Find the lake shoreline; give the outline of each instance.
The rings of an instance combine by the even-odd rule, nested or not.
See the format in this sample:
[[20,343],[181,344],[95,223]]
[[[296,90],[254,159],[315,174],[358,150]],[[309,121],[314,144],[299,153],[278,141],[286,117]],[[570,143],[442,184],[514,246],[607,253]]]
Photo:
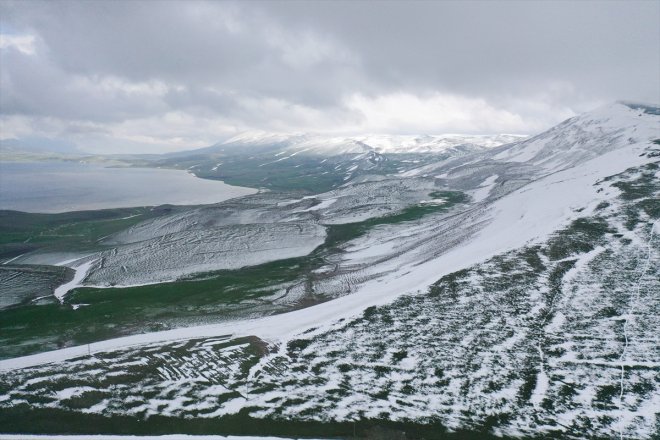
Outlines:
[[219,203],[229,199],[257,193],[259,189],[230,185],[220,180],[202,179],[185,170],[139,167],[111,167],[95,164],[63,162],[22,162],[0,161],[0,209],[33,213],[55,214],[68,212],[166,205],[202,205]]

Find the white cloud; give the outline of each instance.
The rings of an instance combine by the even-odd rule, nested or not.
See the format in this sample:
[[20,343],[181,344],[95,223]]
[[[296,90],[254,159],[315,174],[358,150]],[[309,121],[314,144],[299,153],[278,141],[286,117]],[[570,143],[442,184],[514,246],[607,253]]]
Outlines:
[[162,97],[171,90],[182,90],[184,86],[171,86],[162,81],[156,80],[137,82],[133,82],[112,76],[79,76],[72,78],[70,86],[78,91],[89,93],[96,95],[114,95],[119,94],[132,95],[146,97]]
[[6,139],[19,138],[23,136],[31,135],[34,129],[33,118],[20,115],[2,115],[0,118],[0,139]]
[[336,64],[353,64],[357,63],[357,56],[341,45],[337,42],[326,36],[319,35],[310,31],[294,32],[275,26],[271,26],[265,33],[264,39],[277,50],[280,51],[283,62],[292,68],[297,69],[308,69],[324,62],[330,62]]
[[[172,111],[160,115],[143,118],[132,118],[122,122],[88,126],[91,132],[62,133],[68,138],[80,146],[82,150],[95,153],[102,153],[110,151],[120,153],[163,153],[204,147],[231,136],[238,132],[245,131],[247,127],[236,125],[235,121],[221,116],[201,116],[179,111]],[[68,126],[62,121],[64,130],[68,131]]]
[[545,105],[539,113],[544,117],[540,120],[531,112],[523,114],[492,104],[481,98],[473,98],[451,94],[435,92],[423,96],[402,92],[398,92],[371,97],[360,94],[351,95],[344,101],[347,109],[360,116],[360,122],[351,130],[364,132],[385,133],[397,132],[410,134],[419,133],[441,134],[450,132],[480,134],[505,133],[531,133],[543,129],[568,117],[573,116],[574,112],[563,110],[559,112]]
[[0,34],[0,49],[7,49],[12,48],[17,50],[22,53],[27,55],[31,55],[35,54],[36,50],[35,44],[36,40],[35,35],[20,35]]

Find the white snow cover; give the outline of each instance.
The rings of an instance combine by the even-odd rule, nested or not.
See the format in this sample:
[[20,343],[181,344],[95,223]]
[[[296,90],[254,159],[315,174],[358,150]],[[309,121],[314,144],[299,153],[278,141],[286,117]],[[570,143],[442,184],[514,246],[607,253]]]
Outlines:
[[87,277],[85,284],[89,286],[132,286],[171,281],[190,274],[223,269],[235,269],[281,259],[307,255],[325,240],[325,229],[320,225],[308,223],[274,223],[268,224],[230,225],[177,232],[138,242],[125,244],[99,254],[102,263],[92,268]]
[[628,144],[636,144],[660,137],[660,129],[657,116],[641,112],[622,103],[613,103],[570,119],[543,133],[504,149],[493,157],[493,159],[510,162],[523,162],[535,165],[549,171],[559,170],[585,161]]
[[499,175],[492,175],[484,180],[478,188],[472,195],[475,202],[481,201],[487,198],[497,179]]
[[[587,161],[580,166],[557,172],[521,188],[493,203],[484,218],[476,218],[475,222],[491,221],[469,241],[421,264],[408,263],[396,271],[360,285],[355,293],[313,307],[273,316],[124,337],[90,344],[91,351],[102,351],[149,343],[222,335],[243,336],[254,335],[268,341],[284,341],[310,328],[326,325],[340,318],[356,316],[369,306],[387,303],[401,295],[425,290],[440,277],[483,261],[493,256],[544,238],[579,215],[586,215],[601,201],[610,196],[607,191],[599,193],[593,185],[598,180],[646,162],[646,158],[640,156],[647,142],[626,143],[618,149]],[[68,359],[87,354],[87,345],[0,361],[0,369],[15,369]],[[587,207],[578,214],[575,210]]]
[[326,154],[359,153],[372,150],[381,153],[419,153],[440,152],[457,146],[466,145],[490,148],[522,140],[527,136],[512,134],[479,135],[444,134],[438,135],[370,135],[346,137],[336,137],[307,133],[272,133],[255,131],[242,133],[216,146],[236,145],[257,146],[278,144],[297,154],[303,151]]
[[75,267],[74,266],[75,274],[72,280],[68,282],[57,287],[54,292],[54,296],[62,303],[66,294],[71,290],[81,285],[82,281],[83,281],[92,265],[94,264],[95,260],[87,261]]

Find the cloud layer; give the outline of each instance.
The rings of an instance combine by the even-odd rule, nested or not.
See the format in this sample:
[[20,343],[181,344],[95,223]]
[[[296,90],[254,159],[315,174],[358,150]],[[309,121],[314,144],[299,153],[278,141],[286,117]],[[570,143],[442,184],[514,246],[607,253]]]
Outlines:
[[588,108],[617,99],[659,102],[660,52],[660,3],[651,1],[563,2],[240,2],[31,2],[0,2],[0,138],[38,138],[74,144],[83,150],[101,152],[162,152],[204,146],[246,130],[331,132],[345,134],[368,133],[534,133]]

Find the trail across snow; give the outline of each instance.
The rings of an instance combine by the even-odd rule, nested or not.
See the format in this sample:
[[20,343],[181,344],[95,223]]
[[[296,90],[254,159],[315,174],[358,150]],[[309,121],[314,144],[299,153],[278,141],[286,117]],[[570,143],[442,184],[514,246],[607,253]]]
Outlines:
[[[625,388],[625,363],[629,346],[628,327],[631,318],[635,311],[635,306],[639,295],[640,287],[640,281],[638,281],[635,286],[630,302],[628,311],[625,315],[623,327],[624,337],[625,340],[623,350],[620,359],[621,370],[620,383],[619,409],[620,413],[619,428],[619,438],[623,440],[624,436],[623,432],[625,424],[625,419],[623,411],[623,400]],[[647,246],[647,256],[643,266],[640,271],[638,280],[641,280],[646,274],[650,267],[652,248],[652,243],[654,238],[654,234],[657,222],[654,222],[651,227],[649,240]]]

